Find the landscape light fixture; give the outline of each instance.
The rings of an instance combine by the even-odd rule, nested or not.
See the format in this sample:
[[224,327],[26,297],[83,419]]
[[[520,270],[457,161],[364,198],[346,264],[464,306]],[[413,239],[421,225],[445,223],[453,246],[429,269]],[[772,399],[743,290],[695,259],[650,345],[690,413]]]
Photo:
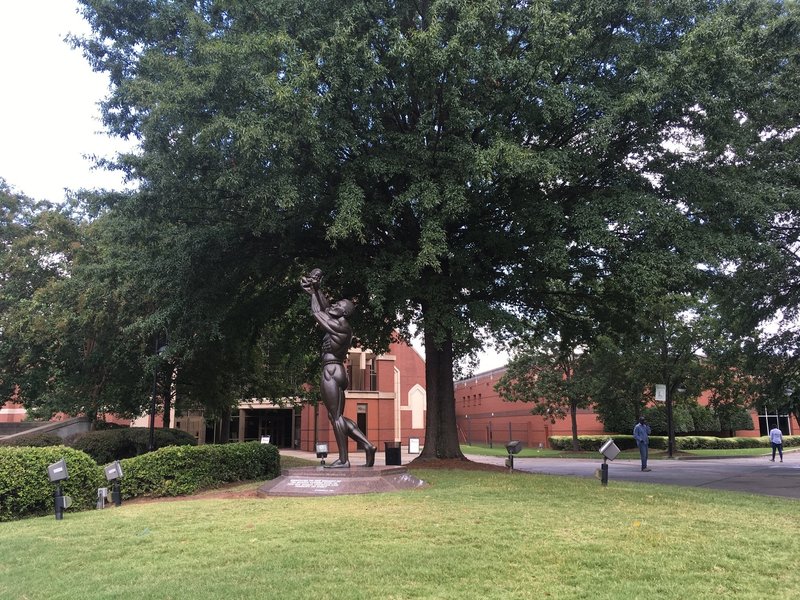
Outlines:
[[608,482],[608,467],[607,460],[614,460],[620,452],[620,450],[612,439],[610,438],[600,446],[599,452],[603,455],[603,463],[600,470],[600,479],[602,485],[606,486]]
[[115,505],[116,506],[120,506],[122,502],[119,480],[123,477],[123,471],[119,461],[114,461],[114,462],[104,467],[105,476],[108,481],[112,483],[112,499]]
[[325,458],[327,458],[328,452],[328,443],[316,443],[316,457],[321,459],[321,465],[325,465]]
[[101,509],[105,508],[106,500],[108,496],[108,487],[99,487],[97,494],[97,501],[96,508]]
[[505,464],[512,472],[514,467],[514,455],[519,453],[522,448],[522,442],[517,440],[513,440],[506,443],[505,447],[508,453],[508,457],[505,462]]
[[54,495],[55,513],[56,520],[63,520],[63,511],[71,506],[72,502],[71,497],[62,495],[61,482],[68,479],[68,475],[67,466],[64,458],[52,464],[47,467],[49,481],[56,484]]

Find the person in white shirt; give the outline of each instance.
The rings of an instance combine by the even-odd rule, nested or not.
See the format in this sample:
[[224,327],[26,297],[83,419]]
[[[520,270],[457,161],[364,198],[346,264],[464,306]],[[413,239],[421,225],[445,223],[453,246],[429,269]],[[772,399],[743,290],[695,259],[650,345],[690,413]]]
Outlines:
[[770,430],[769,435],[771,443],[772,449],[772,456],[771,461],[774,462],[775,458],[776,450],[778,451],[780,458],[780,462],[783,462],[782,445],[783,445],[782,432],[776,423],[776,426]]

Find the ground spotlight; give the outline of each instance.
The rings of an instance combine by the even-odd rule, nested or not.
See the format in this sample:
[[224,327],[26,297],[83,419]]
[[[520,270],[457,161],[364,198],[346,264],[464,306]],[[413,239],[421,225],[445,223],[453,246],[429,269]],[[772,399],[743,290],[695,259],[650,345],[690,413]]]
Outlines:
[[600,477],[602,485],[607,485],[608,481],[608,467],[607,460],[614,460],[620,451],[612,439],[610,438],[600,446],[599,452],[603,455],[603,463],[600,470]]
[[68,475],[67,466],[64,458],[52,464],[47,467],[49,481],[56,484],[54,495],[55,513],[56,520],[63,520],[63,511],[71,506],[72,502],[71,497],[62,495],[61,482],[68,479]]
[[505,447],[508,453],[508,457],[505,462],[505,464],[509,469],[513,471],[514,465],[514,455],[519,453],[522,448],[522,442],[517,440],[513,440],[506,443]]
[[120,506],[122,502],[119,480],[123,477],[123,470],[118,460],[106,466],[105,465],[104,470],[107,481],[112,482],[112,499],[115,505],[116,506]]
[[325,465],[325,458],[327,458],[328,452],[328,443],[316,443],[316,457],[321,459],[321,465]]

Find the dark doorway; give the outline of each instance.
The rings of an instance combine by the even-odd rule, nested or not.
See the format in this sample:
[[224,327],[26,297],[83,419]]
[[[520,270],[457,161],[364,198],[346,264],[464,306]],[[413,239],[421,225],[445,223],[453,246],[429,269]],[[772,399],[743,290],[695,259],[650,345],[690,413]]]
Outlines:
[[[357,404],[357,419],[356,423],[358,427],[364,435],[364,436],[368,438],[367,423],[367,404]],[[357,449],[364,449],[364,445],[360,442],[357,442]]]
[[281,448],[292,448],[292,433],[294,421],[294,411],[290,409],[269,409],[257,410],[245,410],[244,441],[259,441],[265,436],[270,436],[270,443]]

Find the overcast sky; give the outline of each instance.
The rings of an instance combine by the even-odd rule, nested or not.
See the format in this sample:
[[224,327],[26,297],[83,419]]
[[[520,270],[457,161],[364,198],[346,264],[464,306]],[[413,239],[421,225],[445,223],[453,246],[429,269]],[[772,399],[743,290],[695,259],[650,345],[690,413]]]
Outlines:
[[39,200],[62,201],[65,188],[121,188],[123,184],[121,175],[92,169],[93,162],[85,155],[112,156],[115,150],[126,148],[125,144],[104,134],[97,103],[105,96],[108,88],[106,76],[93,72],[79,51],[73,49],[63,40],[67,34],[88,32],[88,26],[78,14],[76,0],[19,0],[4,2],[0,19],[0,176],[17,191]]
[[[105,75],[94,73],[79,51],[71,48],[64,40],[66,35],[88,33],[88,25],[77,12],[78,4],[75,0],[18,0],[4,2],[0,19],[0,176],[15,190],[37,200],[63,201],[66,189],[96,188],[119,189],[125,185],[120,174],[94,169],[90,156],[111,157],[115,152],[131,147],[126,142],[106,135],[103,131],[98,104],[108,92],[108,81]],[[483,371],[503,366],[507,360],[505,354],[489,351],[482,356],[479,370]]]

